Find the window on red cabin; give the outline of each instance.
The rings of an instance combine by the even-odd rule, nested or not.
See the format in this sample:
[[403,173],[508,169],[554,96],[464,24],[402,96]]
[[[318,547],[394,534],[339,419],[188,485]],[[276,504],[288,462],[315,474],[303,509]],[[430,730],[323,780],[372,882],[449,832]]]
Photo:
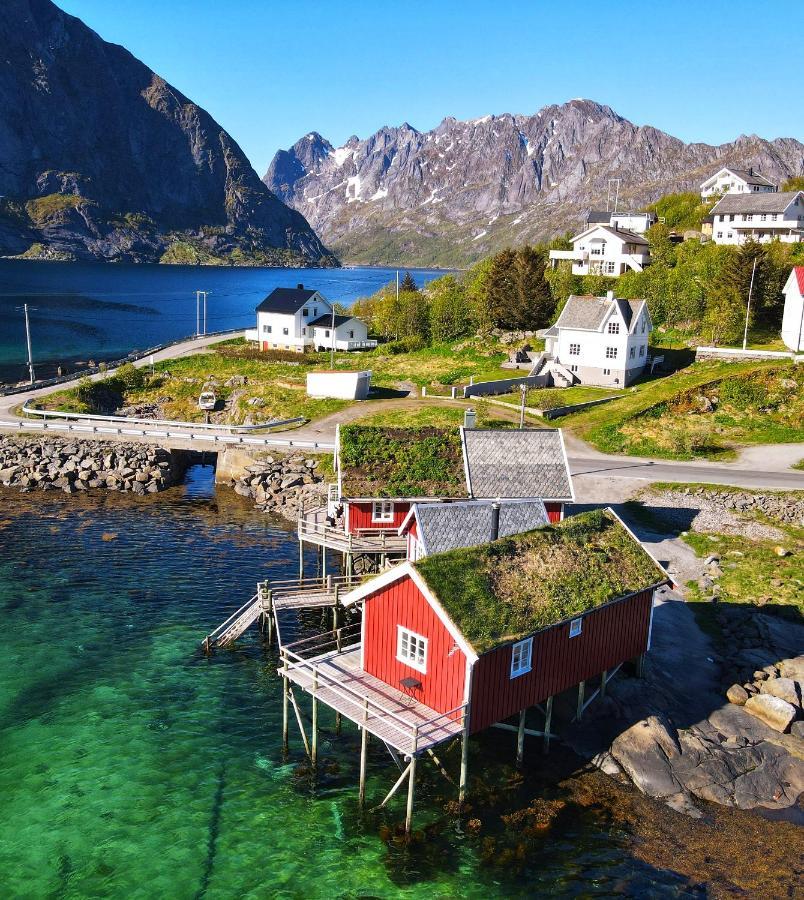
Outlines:
[[381,523],[393,522],[394,514],[394,505],[392,501],[376,501],[372,503],[372,522],[383,522]]
[[531,637],[514,644],[512,648],[511,669],[510,677],[513,679],[530,671],[532,667],[532,650],[533,638]]
[[399,625],[398,626],[397,660],[421,672],[426,674],[427,652],[427,639]]
[[572,638],[577,636],[581,634],[582,630],[582,618],[581,617],[574,619],[570,621],[569,637]]

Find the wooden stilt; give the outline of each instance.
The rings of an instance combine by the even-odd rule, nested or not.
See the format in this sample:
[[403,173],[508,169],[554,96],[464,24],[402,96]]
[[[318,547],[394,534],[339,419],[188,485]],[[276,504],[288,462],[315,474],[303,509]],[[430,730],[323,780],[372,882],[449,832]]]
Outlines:
[[342,721],[342,715],[340,712],[336,712],[335,721],[335,732],[338,737],[341,733]]
[[577,704],[576,713],[576,721],[581,721],[584,709],[585,681],[581,681],[578,686]]
[[601,698],[605,697],[608,677],[608,671],[603,671],[601,678],[601,683],[600,687],[599,694]]
[[210,656],[211,654],[211,647],[209,637],[208,635],[204,640],[203,645],[205,655]]
[[409,775],[405,830],[406,835],[410,835],[412,828],[413,810],[415,786],[416,762],[417,760],[415,755],[412,755],[409,770]]
[[466,793],[468,770],[469,738],[469,718],[467,713],[464,713],[464,725],[461,738],[461,760],[459,782],[459,803],[463,804],[466,797]]
[[362,809],[365,802],[365,784],[366,768],[367,746],[367,739],[368,733],[366,728],[366,724],[368,716],[368,700],[364,700],[364,709],[363,724],[361,728],[361,748],[360,763],[359,786],[359,804]]
[[549,751],[551,725],[553,702],[553,695],[547,698],[545,709],[545,719],[544,734],[543,753],[547,754]]
[[304,577],[304,543],[300,538],[299,543],[299,581],[302,581]]
[[523,763],[524,753],[525,724],[526,722],[526,709],[523,709],[520,713],[519,725],[517,735],[516,763],[517,767],[521,768]]
[[644,676],[645,656],[644,652],[637,657],[636,666],[636,676],[639,678],[643,678]]
[[314,767],[317,763],[318,731],[318,702],[316,694],[318,685],[317,682],[317,668],[313,665],[312,700],[312,713],[311,758]]
[[289,697],[304,744],[306,753],[310,756],[310,748],[300,711],[296,702],[292,688],[289,688]]
[[321,550],[321,574],[322,578],[326,578],[326,546],[322,545]]
[[289,711],[289,681],[287,676],[283,676],[283,713],[282,736],[282,742],[283,752],[287,754],[289,745],[288,741]]
[[428,748],[427,752],[442,775],[447,780],[453,785],[456,784],[438,757],[433,751],[432,749]]

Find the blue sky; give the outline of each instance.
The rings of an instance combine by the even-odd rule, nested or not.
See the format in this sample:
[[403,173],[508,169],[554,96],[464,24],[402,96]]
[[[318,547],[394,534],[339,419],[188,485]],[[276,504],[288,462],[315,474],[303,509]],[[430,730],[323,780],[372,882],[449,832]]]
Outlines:
[[407,122],[422,130],[434,127],[446,114],[466,119],[501,112],[533,113],[545,104],[583,97],[605,103],[636,124],[651,124],[687,141],[724,142],[744,133],[804,138],[804,92],[800,70],[804,12],[803,0],[767,0],[763,3],[713,0],[645,0],[641,3],[527,0],[399,2],[232,0],[56,0],[63,9],[81,18],[105,39],[122,45],[213,115],[237,139],[261,176],[275,153],[314,129],[339,146],[353,133],[365,136],[383,125]]

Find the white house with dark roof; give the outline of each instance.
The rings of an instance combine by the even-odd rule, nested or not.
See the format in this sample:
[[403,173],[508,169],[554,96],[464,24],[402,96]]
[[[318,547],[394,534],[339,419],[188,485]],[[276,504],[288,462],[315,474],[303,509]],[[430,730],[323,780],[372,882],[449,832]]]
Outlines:
[[578,382],[591,385],[625,387],[642,374],[648,362],[648,345],[652,324],[646,301],[618,299],[611,290],[605,297],[573,295],[569,297],[556,323],[541,333],[545,339],[545,351],[548,357],[547,364],[555,382],[561,386]]
[[739,245],[751,240],[765,243],[775,239],[787,243],[804,242],[804,191],[748,194],[726,194],[712,209],[713,224],[712,239],[717,244]]
[[650,262],[649,241],[641,234],[622,228],[617,223],[613,225],[593,224],[571,239],[573,250],[551,250],[549,255],[552,266],[556,268],[562,260],[572,261],[572,274],[578,275],[600,274],[612,277],[618,277],[628,271],[642,271]]
[[305,289],[302,283],[295,288],[276,288],[256,307],[257,327],[246,334],[247,339],[256,340],[262,350],[277,349],[301,352],[310,349],[362,350],[376,348],[377,340],[368,340],[366,324],[355,317],[333,314],[333,305],[316,290]]
[[407,538],[407,559],[414,562],[429,555],[480,545],[496,539],[522,533],[551,524],[544,503],[540,499],[499,501],[484,500],[449,502],[415,503],[399,528],[399,535]]
[[587,227],[599,224],[615,227],[639,234],[643,234],[657,222],[657,214],[651,211],[608,211],[590,210],[586,218]]
[[778,186],[752,167],[745,169],[729,167],[724,167],[704,181],[701,185],[700,192],[701,198],[705,200],[716,195],[770,193],[778,191]]

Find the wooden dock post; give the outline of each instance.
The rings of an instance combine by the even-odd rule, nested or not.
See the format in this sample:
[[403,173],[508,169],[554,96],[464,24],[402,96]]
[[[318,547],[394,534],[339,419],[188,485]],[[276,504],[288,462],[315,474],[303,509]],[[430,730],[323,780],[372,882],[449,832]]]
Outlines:
[[608,676],[608,670],[602,672],[601,677],[601,683],[599,693],[601,699],[605,697],[606,693],[607,684]]
[[300,537],[299,542],[299,581],[302,581],[304,577],[304,543]]
[[526,716],[527,708],[520,711],[519,725],[517,735],[516,764],[518,768],[522,767],[524,756],[524,746],[525,730]]
[[317,680],[317,667],[313,666],[312,699],[312,716],[311,755],[311,761],[314,768],[317,764],[318,734],[318,701],[316,693],[318,685]]
[[321,574],[322,578],[326,578],[326,546],[324,543],[321,548]]
[[418,726],[414,727],[413,741],[413,745],[409,770],[409,777],[405,829],[406,836],[410,835],[412,828],[413,811],[415,787],[416,763],[417,760]]
[[287,655],[283,652],[283,686],[283,710],[282,739],[283,753],[287,756],[289,744],[288,742],[289,720],[289,680],[287,676]]
[[641,653],[637,658],[636,663],[636,674],[637,678],[644,678],[645,657],[645,653]]
[[546,754],[549,752],[550,735],[553,703],[553,697],[552,695],[547,698],[545,708],[545,719],[543,745],[543,753]]
[[363,724],[361,728],[361,749],[360,762],[359,785],[359,804],[361,808],[364,806],[365,798],[366,756],[367,758],[367,730],[366,725],[368,717],[368,699],[364,700],[364,709]]
[[581,681],[578,685],[577,705],[576,712],[576,720],[581,721],[584,709],[585,685],[585,681]]
[[461,758],[459,782],[459,804],[463,804],[466,797],[466,792],[468,772],[469,738],[469,717],[468,712],[464,710],[463,729],[461,739]]

